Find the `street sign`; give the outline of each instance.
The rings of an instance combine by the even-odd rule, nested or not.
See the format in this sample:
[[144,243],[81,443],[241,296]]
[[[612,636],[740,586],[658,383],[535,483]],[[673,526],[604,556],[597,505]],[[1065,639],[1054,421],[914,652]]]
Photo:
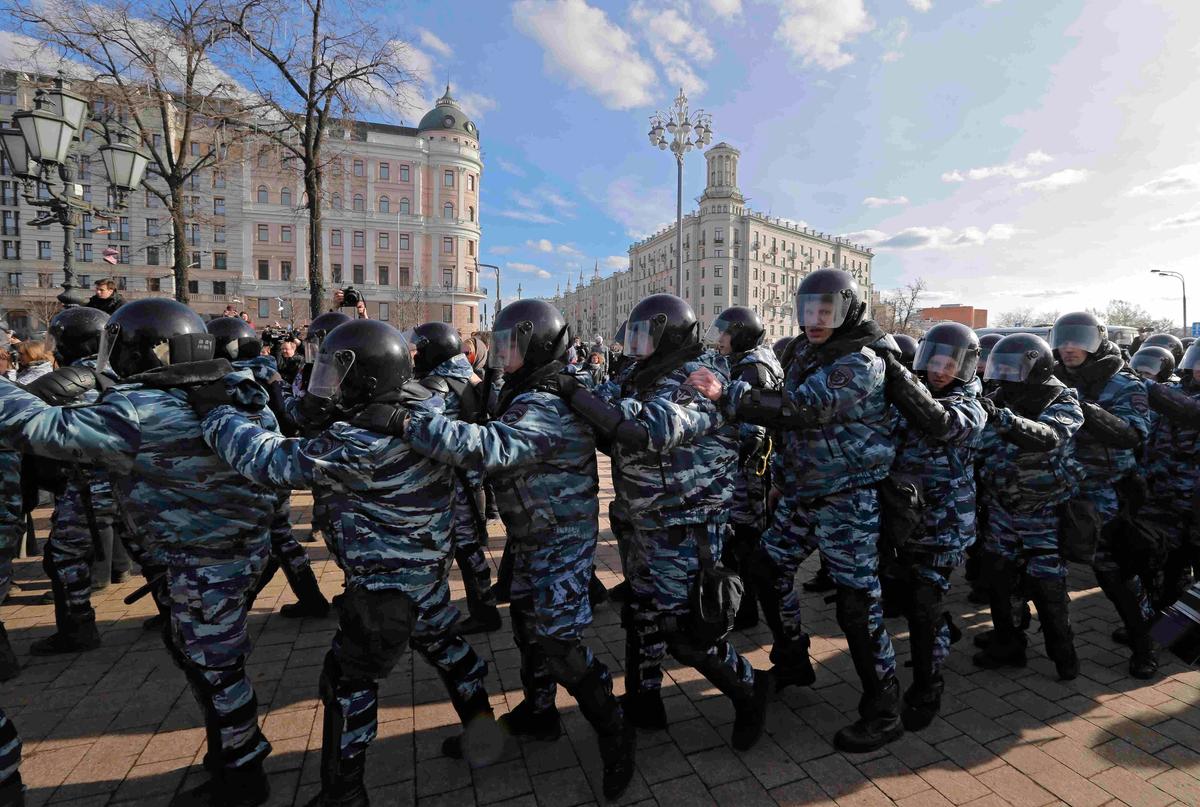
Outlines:
[[1193,337],[1200,338],[1200,322],[1193,322],[1191,326],[1191,336]]

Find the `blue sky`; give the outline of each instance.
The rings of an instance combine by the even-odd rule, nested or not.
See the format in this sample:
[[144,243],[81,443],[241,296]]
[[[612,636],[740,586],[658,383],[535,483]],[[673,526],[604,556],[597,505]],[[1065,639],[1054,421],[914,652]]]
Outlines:
[[[993,309],[1069,310],[1121,298],[1134,300],[1162,316],[1178,316],[1178,284],[1149,275],[1150,267],[1189,272],[1200,243],[1200,82],[1200,3],[1034,0],[525,0],[415,4],[402,8],[416,66],[430,78],[427,99],[448,77],[480,125],[485,162],[483,260],[505,266],[504,293],[546,294],[598,260],[605,275],[621,265],[631,240],[674,218],[674,170],[669,154],[650,149],[645,136],[649,115],[667,105],[682,82],[694,102],[712,113],[715,136],[742,150],[740,184],[752,207],[876,244],[875,283],[884,290],[921,276],[930,286],[929,302],[966,302]],[[703,161],[693,153],[685,169],[685,204],[703,189]]]

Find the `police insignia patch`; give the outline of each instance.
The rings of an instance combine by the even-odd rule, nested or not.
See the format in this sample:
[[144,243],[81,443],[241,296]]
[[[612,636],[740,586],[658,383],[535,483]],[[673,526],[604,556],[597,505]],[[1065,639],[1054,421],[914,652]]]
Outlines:
[[1055,415],[1055,419],[1059,422],[1065,425],[1070,425],[1074,423],[1074,419],[1070,413],[1063,411],[1065,412],[1060,412]]
[[850,372],[843,368],[836,368],[829,374],[827,384],[830,389],[839,389],[848,385],[852,377]]
[[334,442],[328,437],[323,434],[310,440],[307,446],[307,453],[311,456],[321,457],[333,451],[335,447]]
[[500,419],[501,422],[510,425],[519,421],[523,416],[529,407],[524,404],[518,404],[506,410]]

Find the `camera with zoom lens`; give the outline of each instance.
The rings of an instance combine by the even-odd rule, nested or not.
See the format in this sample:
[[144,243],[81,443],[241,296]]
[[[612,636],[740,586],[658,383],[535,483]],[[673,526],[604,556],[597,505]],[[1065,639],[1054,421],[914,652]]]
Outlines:
[[362,294],[352,286],[348,286],[342,290],[343,298],[341,305],[344,307],[352,307],[356,308],[363,300]]

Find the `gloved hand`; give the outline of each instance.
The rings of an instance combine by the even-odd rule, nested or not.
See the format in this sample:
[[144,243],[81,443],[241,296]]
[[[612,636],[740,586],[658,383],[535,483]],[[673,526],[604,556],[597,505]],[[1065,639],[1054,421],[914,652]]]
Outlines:
[[985,397],[980,397],[980,403],[987,416],[988,420],[994,419],[1000,409],[991,398]]
[[889,352],[883,352],[879,353],[885,364],[885,377],[890,380],[903,377],[907,371],[903,365],[893,353]]
[[199,418],[202,419],[215,408],[233,403],[228,387],[223,379],[218,380],[186,388],[188,401]]
[[315,395],[310,392],[301,397],[297,406],[299,414],[304,421],[304,426],[312,428],[322,428],[329,422],[335,412],[335,403],[333,399]]
[[88,391],[99,388],[95,371],[82,367],[64,367],[44,375],[25,385],[25,390],[37,396],[47,403],[56,406],[66,405],[77,400]]
[[577,377],[573,373],[561,372],[557,374],[557,394],[562,398],[569,403],[571,399],[581,386]]

